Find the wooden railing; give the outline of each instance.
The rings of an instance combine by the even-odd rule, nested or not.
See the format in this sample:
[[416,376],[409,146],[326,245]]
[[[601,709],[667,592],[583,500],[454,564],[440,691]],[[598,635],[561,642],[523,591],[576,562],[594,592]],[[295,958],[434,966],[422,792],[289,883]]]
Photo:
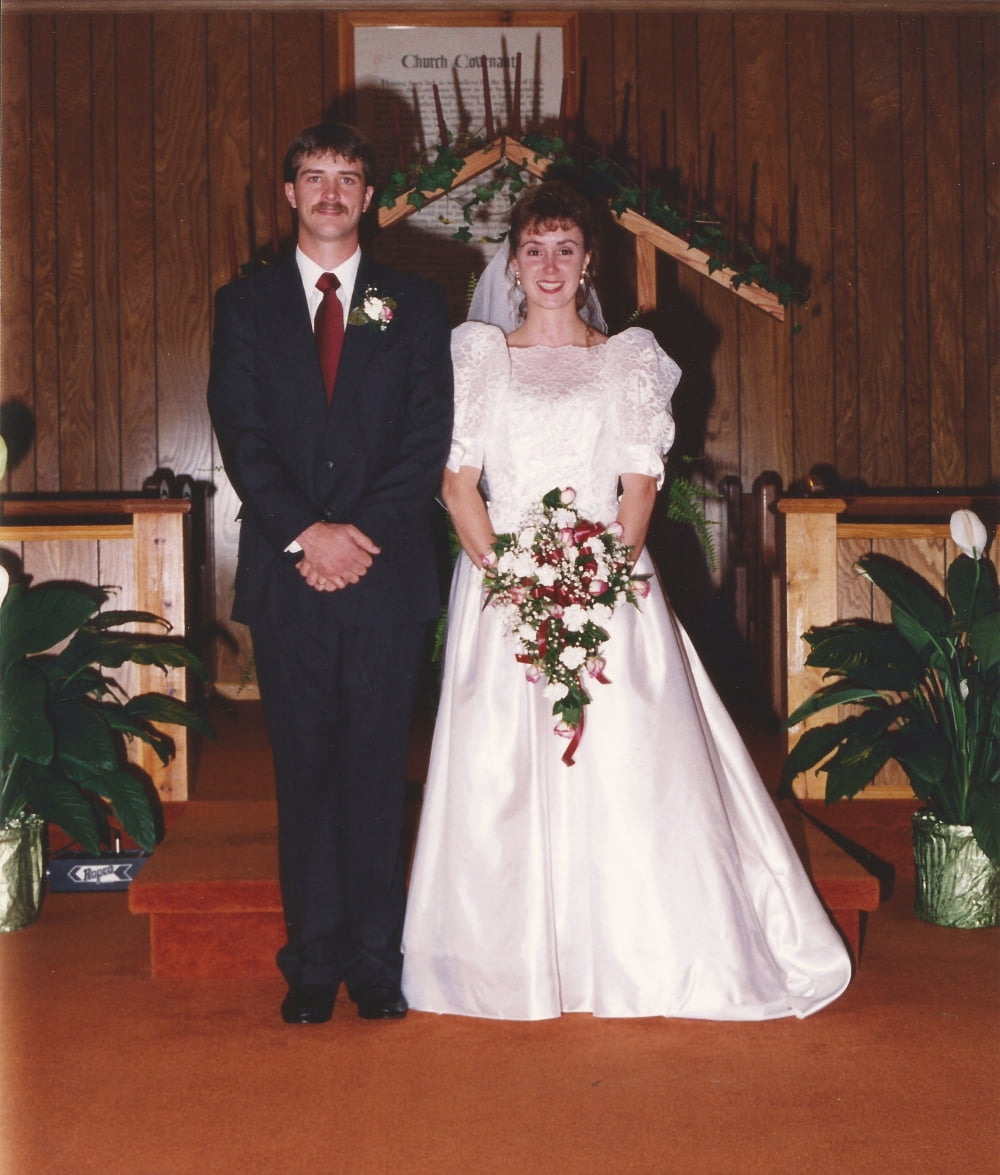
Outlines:
[[[942,590],[947,567],[958,552],[951,541],[948,522],[954,509],[974,509],[992,523],[996,521],[997,497],[973,494],[928,494],[815,498],[783,498],[776,504],[785,521],[783,572],[785,650],[784,711],[789,713],[823,683],[822,671],[805,665],[808,648],[801,635],[809,629],[843,618],[889,619],[889,603],[854,568],[859,557],[870,550],[887,554],[913,568]],[[889,763],[860,798],[892,798],[913,796],[907,779],[895,763]],[[823,798],[824,778],[814,771],[796,781],[798,794],[805,798]],[[817,716],[789,731],[789,748],[809,725],[821,725],[839,714],[836,709]],[[998,543],[991,544],[991,557],[1000,568]]]
[[[33,582],[56,580],[84,582],[114,590],[111,608],[144,610],[168,620],[174,636],[182,639],[188,634],[187,581],[188,520],[193,502],[183,498],[76,497],[61,495],[4,499],[0,546],[18,559]],[[176,743],[176,756],[164,767],[148,745],[134,741],[129,748],[130,758],[149,776],[163,801],[187,799],[190,763],[187,729],[173,726],[167,730]],[[150,691],[188,700],[188,685],[184,671],[128,664],[115,672],[116,680],[131,694]]]

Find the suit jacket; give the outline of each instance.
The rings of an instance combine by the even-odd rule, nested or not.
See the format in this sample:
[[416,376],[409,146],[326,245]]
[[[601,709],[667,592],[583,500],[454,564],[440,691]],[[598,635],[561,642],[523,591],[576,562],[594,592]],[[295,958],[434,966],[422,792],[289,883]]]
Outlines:
[[[429,515],[450,443],[453,397],[448,316],[443,292],[436,285],[375,263],[362,256],[351,306],[359,306],[368,285],[397,300],[395,315],[384,332],[373,326],[347,325],[332,403],[328,408],[305,294],[294,257],[218,290],[208,395],[209,405],[225,468],[241,501],[241,529],[233,618],[244,623],[279,625],[293,621],[370,624],[429,619],[439,612],[440,602]],[[359,583],[329,594],[309,588],[283,551],[296,536],[317,520],[354,523],[383,549]]]

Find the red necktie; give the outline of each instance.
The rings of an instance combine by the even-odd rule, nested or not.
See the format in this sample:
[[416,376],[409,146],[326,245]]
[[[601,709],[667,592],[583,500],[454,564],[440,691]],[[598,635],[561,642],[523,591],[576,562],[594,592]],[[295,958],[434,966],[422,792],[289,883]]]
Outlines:
[[316,312],[314,324],[314,332],[326,392],[327,404],[331,402],[344,336],[343,309],[336,292],[341,284],[334,273],[322,273],[315,285],[323,294],[323,299]]

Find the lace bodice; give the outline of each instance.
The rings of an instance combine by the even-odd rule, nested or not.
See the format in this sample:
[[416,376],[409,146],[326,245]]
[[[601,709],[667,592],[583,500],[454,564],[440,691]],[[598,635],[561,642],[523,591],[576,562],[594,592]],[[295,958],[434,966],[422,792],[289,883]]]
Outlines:
[[673,439],[674,428],[668,405],[681,373],[648,331],[632,327],[597,347],[538,347],[508,349],[503,333],[497,327],[469,322],[454,330],[452,344],[455,367],[455,429],[449,469],[470,466],[483,469],[492,523],[498,532],[513,529],[551,488],[571,486],[577,491],[576,507],[584,517],[609,522],[616,516],[618,478],[621,473],[639,473],[663,479],[663,459]]

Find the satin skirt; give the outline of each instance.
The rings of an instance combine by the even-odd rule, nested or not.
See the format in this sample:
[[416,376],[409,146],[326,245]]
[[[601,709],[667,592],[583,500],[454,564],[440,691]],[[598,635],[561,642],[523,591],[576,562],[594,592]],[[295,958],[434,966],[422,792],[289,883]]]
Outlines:
[[[606,648],[608,685],[593,683],[583,736],[571,767],[560,760],[567,743],[553,733],[555,721],[541,685],[527,682],[497,610],[482,607],[481,573],[462,555],[453,581],[443,684],[410,887],[404,933],[403,991],[414,1010],[527,1021],[580,1011],[606,1017],[672,1016],[720,1020],[758,1020],[814,1013],[841,994],[851,977],[851,958],[813,890],[777,812],[732,722],[656,581],[640,610],[624,604],[615,611]],[[654,571],[645,555],[639,570]]]

